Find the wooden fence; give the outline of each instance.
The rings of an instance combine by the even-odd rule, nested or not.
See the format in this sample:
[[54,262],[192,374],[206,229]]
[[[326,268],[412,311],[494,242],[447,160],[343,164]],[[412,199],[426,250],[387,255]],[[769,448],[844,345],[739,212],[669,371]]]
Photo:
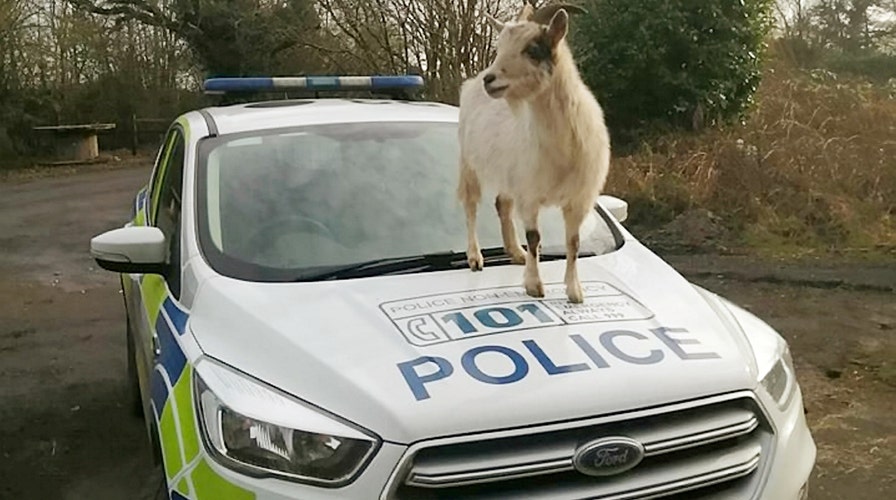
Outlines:
[[140,118],[136,114],[132,116],[130,131],[131,129],[131,139],[130,143],[132,154],[136,155],[138,150],[143,146],[155,149],[161,144],[168,129],[173,120],[169,118]]

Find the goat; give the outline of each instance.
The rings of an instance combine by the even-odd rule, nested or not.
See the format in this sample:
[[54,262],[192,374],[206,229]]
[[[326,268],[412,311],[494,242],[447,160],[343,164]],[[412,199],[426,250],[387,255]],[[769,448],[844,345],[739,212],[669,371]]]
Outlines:
[[[535,9],[527,0],[515,20],[504,23],[487,14],[485,19],[499,32],[495,58],[490,66],[461,84],[459,111],[460,172],[457,193],[465,211],[468,236],[467,260],[473,272],[482,270],[484,263],[476,232],[476,219],[483,188],[496,190],[495,206],[500,220],[504,248],[514,264],[525,264],[524,284],[527,294],[534,297],[545,297],[538,266],[541,247],[538,216],[542,207],[559,206],[564,216],[567,248],[565,281],[567,297],[573,303],[582,303],[584,299],[576,265],[580,242],[579,230],[605,184],[609,169],[610,140],[602,108],[581,78],[566,40],[570,12],[585,12],[577,6],[557,4]],[[528,252],[524,251],[518,240],[513,220],[515,207],[523,223]]]

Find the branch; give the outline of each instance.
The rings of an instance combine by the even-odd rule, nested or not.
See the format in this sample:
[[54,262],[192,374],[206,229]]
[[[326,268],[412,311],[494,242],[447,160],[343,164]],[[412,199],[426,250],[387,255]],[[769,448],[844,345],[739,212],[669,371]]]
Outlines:
[[101,5],[93,0],[65,0],[70,4],[81,10],[95,14],[117,18],[137,21],[148,25],[162,28],[179,35],[186,35],[188,30],[196,30],[195,26],[178,23],[175,19],[162,12],[159,8],[145,0],[109,0],[105,2],[108,6]]

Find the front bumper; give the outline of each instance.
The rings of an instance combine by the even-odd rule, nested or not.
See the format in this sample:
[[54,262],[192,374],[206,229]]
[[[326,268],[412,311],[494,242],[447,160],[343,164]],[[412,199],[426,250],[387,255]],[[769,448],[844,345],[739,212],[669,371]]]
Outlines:
[[[752,500],[805,500],[805,489],[816,459],[816,446],[806,422],[800,389],[797,387],[791,405],[785,412],[780,412],[772,401],[761,395],[756,396],[767,410],[768,416],[775,428],[774,453],[763,482]],[[359,499],[372,500],[380,498],[387,483],[407,450],[406,446],[389,443],[384,443],[377,454],[358,479],[348,486],[337,489],[329,489],[304,485],[271,478],[254,478],[245,476],[217,464],[209,457],[205,460],[210,468],[224,480],[247,493],[239,498],[266,500],[304,499],[311,500],[340,498],[348,500]],[[205,500],[200,491],[196,491],[198,500]]]
[[[776,424],[777,443],[767,480],[758,498],[762,500],[800,500],[804,499],[808,482],[816,460],[817,448],[806,421],[800,388],[797,385],[792,404],[785,413],[778,412],[774,420]],[[766,404],[768,408],[775,408],[774,403],[769,400]]]

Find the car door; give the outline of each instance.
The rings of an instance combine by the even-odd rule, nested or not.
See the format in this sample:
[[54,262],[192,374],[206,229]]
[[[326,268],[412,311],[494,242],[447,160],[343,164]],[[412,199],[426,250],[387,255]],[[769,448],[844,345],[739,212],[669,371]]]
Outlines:
[[169,131],[158,156],[147,190],[138,195],[135,224],[151,225],[159,228],[165,236],[169,249],[169,265],[164,275],[129,274],[123,281],[127,281],[125,295],[128,302],[130,335],[132,335],[135,369],[147,424],[151,423],[152,410],[150,406],[152,386],[152,375],[162,346],[155,326],[159,315],[159,305],[168,294],[177,300],[180,294],[181,272],[181,252],[180,207],[182,192],[185,151],[185,134],[179,125],[174,125]]

